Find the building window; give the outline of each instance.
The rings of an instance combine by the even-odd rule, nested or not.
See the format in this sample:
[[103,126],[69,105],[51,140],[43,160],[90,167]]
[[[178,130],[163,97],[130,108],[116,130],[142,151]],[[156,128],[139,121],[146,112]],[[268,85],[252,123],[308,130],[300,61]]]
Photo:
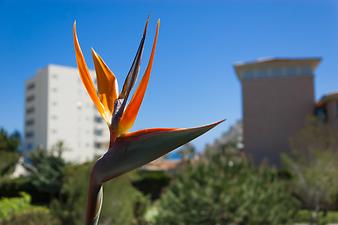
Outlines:
[[311,67],[312,66],[307,65],[307,66],[302,67],[301,71],[303,75],[313,75],[313,71]]
[[27,85],[27,90],[30,90],[35,88],[35,84],[33,83]]
[[96,149],[101,149],[102,147],[102,143],[98,142],[96,142],[95,141],[94,146]]
[[81,101],[78,101],[76,104],[77,109],[81,110],[83,105]]
[[31,143],[27,143],[26,146],[27,151],[28,150],[32,150],[33,146],[33,144]]
[[26,122],[26,126],[30,126],[34,124],[34,120],[32,118],[31,120],[27,120]]
[[33,95],[29,96],[27,96],[26,101],[29,102],[33,101],[35,98],[35,96]]
[[95,129],[94,132],[95,135],[98,136],[102,136],[103,132],[103,130],[97,129]]
[[102,123],[103,121],[103,119],[99,116],[95,116],[94,121],[97,123]]
[[285,70],[287,70],[287,75],[286,73],[287,76],[300,75],[298,72],[299,71],[297,67],[289,67]]
[[34,137],[34,132],[32,131],[28,131],[30,132],[26,132],[25,136],[26,138],[30,138]]
[[52,120],[56,120],[57,118],[57,116],[56,115],[52,115],[51,118]]
[[319,107],[321,108],[316,108],[315,110],[315,114],[318,119],[323,122],[326,122],[327,120],[327,115],[326,108],[324,107]]
[[33,113],[35,111],[34,107],[29,107],[31,108],[27,108],[26,111],[27,114]]

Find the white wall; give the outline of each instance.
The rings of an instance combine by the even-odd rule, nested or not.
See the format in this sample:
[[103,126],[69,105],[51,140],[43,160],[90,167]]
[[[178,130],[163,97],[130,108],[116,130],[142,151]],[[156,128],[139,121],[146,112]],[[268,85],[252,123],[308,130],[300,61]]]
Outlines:
[[[44,69],[39,71],[36,76],[26,83],[34,81],[36,85],[35,93],[36,97],[34,102],[36,110],[34,115],[37,122],[34,126],[34,147],[41,145],[50,149],[59,141],[63,141],[68,150],[64,152],[65,159],[71,161],[80,162],[92,159],[95,154],[102,154],[106,149],[105,145],[100,148],[95,147],[95,143],[98,141],[101,143],[108,143],[109,139],[109,131],[107,126],[104,122],[100,123],[95,122],[95,118],[98,114],[96,109],[85,89],[79,77],[77,68],[68,67],[56,65],[49,65]],[[94,135],[95,129],[99,129],[103,132],[101,136]],[[95,72],[91,71],[92,75]]]

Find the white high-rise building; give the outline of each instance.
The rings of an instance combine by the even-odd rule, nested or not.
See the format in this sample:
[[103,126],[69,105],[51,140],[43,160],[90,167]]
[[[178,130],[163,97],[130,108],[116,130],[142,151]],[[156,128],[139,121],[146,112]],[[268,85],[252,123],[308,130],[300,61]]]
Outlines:
[[[80,79],[77,68],[55,65],[50,65],[38,71],[34,77],[26,81],[25,90],[25,120],[24,149],[28,151],[38,148],[52,149],[58,141],[62,141],[67,149],[63,154],[64,158],[69,161],[81,162],[92,159],[97,154],[101,154],[107,149],[109,142],[109,129],[98,113],[95,107],[87,93]],[[90,70],[94,79],[95,72]]]

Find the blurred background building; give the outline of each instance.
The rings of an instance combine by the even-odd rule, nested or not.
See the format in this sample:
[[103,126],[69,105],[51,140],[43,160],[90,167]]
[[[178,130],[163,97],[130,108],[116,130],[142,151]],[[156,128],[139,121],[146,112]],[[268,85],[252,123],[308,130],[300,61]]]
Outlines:
[[311,115],[319,116],[324,122],[328,122],[334,128],[338,129],[338,94],[334,93],[323,97],[317,104],[314,96],[314,81],[315,71],[320,62],[321,58],[266,58],[249,62],[239,63],[234,65],[235,70],[241,83],[242,89],[243,125],[243,134],[244,150],[253,157],[254,161],[258,163],[264,160],[276,165],[280,164],[280,154],[286,152],[290,151],[289,141],[300,129],[304,127],[307,117]]
[[[243,116],[242,121],[238,121],[212,144],[225,146],[231,144],[249,154],[258,163],[264,160],[276,165],[280,164],[280,154],[290,151],[289,141],[305,124],[307,116],[314,115],[337,130],[338,130],[338,93],[331,93],[323,96],[317,103],[314,96],[314,81],[315,71],[320,62],[321,58],[265,58],[249,62],[237,63],[234,67],[242,87],[242,96]],[[24,150],[28,151],[38,148],[52,149],[55,144],[61,141],[67,149],[63,155],[66,160],[81,162],[92,158],[97,154],[101,154],[107,149],[109,142],[109,131],[84,89],[76,68],[57,65],[48,65],[47,67],[40,69],[34,77],[26,81],[25,100],[25,121]],[[95,71],[90,71],[93,76]]]
[[[24,150],[29,151],[38,148],[52,149],[55,144],[61,141],[67,150],[62,154],[66,160],[80,162],[91,159],[98,153],[101,153],[106,150],[109,142],[109,131],[105,123],[101,118],[91,100],[88,96],[79,77],[77,68],[68,67],[57,65],[49,65],[44,68],[37,71],[36,75],[32,78],[26,81],[25,90],[25,101]],[[92,75],[96,74],[90,70]]]
[[316,103],[315,110],[315,115],[322,121],[327,123],[336,130],[338,131],[338,92],[334,92],[336,93],[330,93],[326,95],[325,95]]

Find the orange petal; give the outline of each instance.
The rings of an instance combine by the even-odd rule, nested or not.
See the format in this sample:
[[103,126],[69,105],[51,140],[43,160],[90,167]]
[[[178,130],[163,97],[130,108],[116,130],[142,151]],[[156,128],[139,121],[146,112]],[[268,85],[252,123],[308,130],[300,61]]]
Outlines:
[[99,112],[103,119],[108,123],[110,122],[107,118],[105,113],[104,108],[98,97],[87,66],[83,55],[79,44],[76,32],[76,22],[74,22],[73,28],[74,42],[76,57],[77,64],[81,79],[87,91],[87,92],[96,106]]
[[118,94],[118,86],[116,78],[114,74],[109,68],[98,54],[92,48],[92,55],[94,62],[97,78],[98,93],[101,101],[104,107],[106,114],[110,121],[111,116],[114,110],[114,103],[117,98]]
[[146,129],[140,130],[123,135],[119,137],[120,141],[122,139],[131,139],[143,136],[149,134],[155,134],[163,132],[168,132],[170,131],[182,129],[183,128],[150,128]]
[[149,60],[148,65],[140,83],[133,96],[130,102],[122,116],[119,125],[119,134],[122,134],[127,132],[132,126],[136,118],[143,99],[144,97],[147,86],[149,80],[155,53],[157,40],[158,39],[158,35],[160,24],[160,20],[158,20],[156,28],[156,32],[155,37],[153,44],[151,55]]

